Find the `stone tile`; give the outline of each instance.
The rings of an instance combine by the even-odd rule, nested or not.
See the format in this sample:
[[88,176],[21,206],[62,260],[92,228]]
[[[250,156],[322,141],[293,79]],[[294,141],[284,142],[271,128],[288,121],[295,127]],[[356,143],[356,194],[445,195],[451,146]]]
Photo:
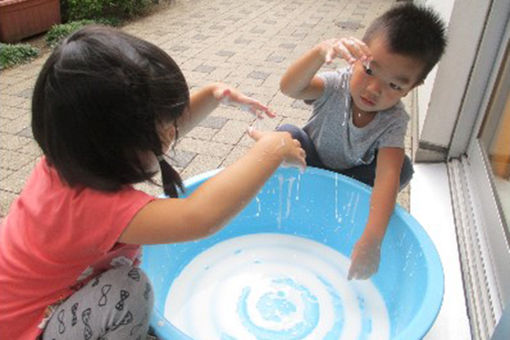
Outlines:
[[233,145],[237,143],[246,131],[249,126],[246,122],[230,120],[223,126],[213,138],[213,141],[221,142],[227,144],[231,144]]
[[12,74],[7,74],[7,71],[2,71],[2,75],[0,78],[0,84],[3,85],[9,85],[9,87],[14,85],[23,81],[23,78],[18,77]]
[[0,217],[5,217],[7,214],[12,203],[18,196],[17,194],[11,193],[11,192],[0,189],[0,195],[2,199],[0,201]]
[[176,149],[181,150],[203,154],[210,155],[218,157],[226,157],[231,150],[233,145],[228,145],[223,143],[215,142],[211,141],[205,142],[201,140],[190,138],[185,137],[178,142]]
[[30,127],[30,117],[28,116],[22,116],[2,126],[2,130],[11,134],[17,134],[21,132],[23,130],[28,127]]
[[277,116],[273,118],[266,117],[262,119],[257,119],[249,125],[251,126],[257,130],[264,131],[272,131],[276,129],[276,127],[280,125],[280,123],[284,117],[279,114],[279,111],[277,111]]
[[186,51],[190,48],[188,46],[180,45],[169,46],[168,50],[172,52],[181,52]]
[[14,170],[8,169],[0,166],[0,180],[2,180],[7,177],[14,173],[16,171]]
[[269,76],[269,73],[262,72],[256,71],[254,71],[248,74],[249,79],[250,78],[264,80]]
[[297,45],[298,44],[286,43],[282,43],[278,46],[284,49],[290,50],[294,49]]
[[3,127],[7,124],[11,122],[11,120],[9,119],[5,119],[7,118],[0,117],[0,131],[5,132],[3,131],[6,131],[1,128]]
[[23,188],[36,163],[36,159],[34,158],[28,163],[10,175],[2,179],[1,184],[2,182],[2,190],[8,191],[12,193],[19,194]]
[[33,90],[33,88],[27,88],[16,94],[17,96],[29,99],[32,98]]
[[[225,125],[228,120],[226,118],[213,115],[210,115],[200,122],[199,126],[204,127],[216,129],[220,129],[221,128]],[[215,110],[218,111],[219,109]]]
[[34,155],[25,154],[13,151],[12,150],[0,149],[0,166],[8,169],[15,170],[20,170],[21,168],[35,159]]
[[175,168],[184,168],[189,165],[189,164],[192,160],[197,154],[193,152],[182,150],[176,148],[171,151],[169,155],[170,157],[170,164]]
[[25,145],[16,151],[18,151],[18,152],[32,155],[38,157],[42,155],[42,151],[35,141],[33,140],[31,140],[31,142]]
[[15,107],[8,107],[1,104],[0,105],[0,117],[5,118],[12,120],[17,119],[24,116],[30,116],[30,111],[22,109]]
[[212,140],[213,136],[220,130],[212,128],[197,126],[190,131],[186,134],[186,137],[188,137],[205,140]]
[[221,50],[217,52],[216,51],[216,55],[220,56],[224,56],[229,57],[234,55],[236,53],[234,52],[225,50]]
[[0,134],[0,146],[2,149],[6,149],[14,151],[20,149],[32,141],[28,138],[22,137],[14,135],[8,134],[2,133],[4,134]]
[[253,146],[255,142],[254,141],[248,134],[244,134],[240,141],[239,140],[238,146],[242,146],[248,148],[249,148]]
[[277,64],[281,63],[287,59],[283,56],[276,54],[270,54],[265,60],[265,61],[270,62],[279,63]]
[[250,148],[242,145],[237,145],[229,154],[227,157],[221,164],[222,167],[227,167],[234,163],[236,161],[247,153]]
[[223,157],[214,156],[206,154],[199,154],[193,160],[187,167],[183,170],[181,175],[183,179],[188,179],[194,176],[210,170],[217,169],[220,165],[223,159]]
[[216,69],[216,67],[208,65],[201,65],[194,69],[195,72],[207,73],[210,73]]
[[[5,95],[0,94],[0,102],[5,109],[5,106],[10,107],[17,107],[24,103],[27,99],[19,97],[12,94],[3,94]],[[6,91],[9,93],[10,90]]]
[[215,24],[208,27],[212,30],[224,31],[222,30],[224,30],[228,27],[224,25],[222,25]]
[[254,40],[242,38],[238,38],[234,40],[234,43],[236,44],[243,45],[247,45],[249,44]]
[[28,138],[33,139],[32,127],[30,126],[29,126],[25,128],[16,134],[18,135],[19,136],[20,136]]
[[255,27],[253,28],[248,32],[256,34],[261,34],[265,32],[265,30],[259,27]]
[[302,127],[306,124],[307,120],[300,119],[296,118],[284,118],[279,125],[290,124],[294,125],[298,127]]
[[199,41],[203,41],[209,38],[210,37],[205,35],[199,34],[192,36],[192,39]]

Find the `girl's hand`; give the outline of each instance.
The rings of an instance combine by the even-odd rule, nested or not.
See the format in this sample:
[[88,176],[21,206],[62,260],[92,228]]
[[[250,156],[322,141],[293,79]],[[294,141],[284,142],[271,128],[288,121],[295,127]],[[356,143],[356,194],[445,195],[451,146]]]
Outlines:
[[270,109],[258,101],[254,99],[243,94],[235,89],[228,87],[224,85],[218,85],[213,94],[216,99],[222,103],[226,105],[238,106],[243,110],[250,112],[258,118],[262,119],[264,117],[263,113],[268,116],[272,118],[276,116]]
[[376,272],[377,272],[380,260],[380,241],[364,234],[355,245],[351,257],[351,263],[348,274],[348,280],[355,279],[367,279]]
[[326,64],[329,64],[337,57],[345,59],[350,64],[352,64],[358,60],[360,60],[364,63],[368,63],[371,61],[372,57],[371,53],[367,45],[362,41],[353,37],[348,38],[332,39],[323,42],[318,45],[321,50],[321,54],[324,56]]
[[286,165],[299,168],[303,172],[306,167],[306,154],[299,141],[292,138],[289,132],[271,131],[261,131],[255,130],[252,126],[248,131],[249,136],[256,141],[267,141],[271,144],[272,151],[283,156],[283,161]]

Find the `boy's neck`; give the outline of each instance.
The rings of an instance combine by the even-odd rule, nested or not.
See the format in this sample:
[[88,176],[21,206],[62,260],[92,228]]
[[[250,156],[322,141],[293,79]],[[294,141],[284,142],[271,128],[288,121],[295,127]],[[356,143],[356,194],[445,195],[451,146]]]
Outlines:
[[357,127],[363,127],[369,124],[374,118],[378,111],[368,112],[361,110],[354,105],[351,106],[353,124]]

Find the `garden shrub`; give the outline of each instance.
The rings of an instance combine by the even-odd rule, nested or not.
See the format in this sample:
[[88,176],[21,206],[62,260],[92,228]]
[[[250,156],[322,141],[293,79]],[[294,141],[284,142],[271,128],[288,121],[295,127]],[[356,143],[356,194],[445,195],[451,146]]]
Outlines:
[[110,25],[115,26],[119,24],[119,21],[112,20],[106,19],[98,19],[96,20],[82,20],[72,21],[65,24],[58,24],[53,26],[47,33],[45,38],[46,42],[49,46],[54,47],[59,44],[62,40],[70,34],[86,25],[93,24],[99,24]]
[[87,19],[114,18],[123,19],[130,18],[136,15],[142,14],[154,1],[152,0],[61,0],[61,8],[63,9],[65,20],[74,21],[74,20]]
[[39,50],[36,48],[28,44],[6,44],[0,43],[0,69],[2,69],[15,65],[26,63],[39,55]]

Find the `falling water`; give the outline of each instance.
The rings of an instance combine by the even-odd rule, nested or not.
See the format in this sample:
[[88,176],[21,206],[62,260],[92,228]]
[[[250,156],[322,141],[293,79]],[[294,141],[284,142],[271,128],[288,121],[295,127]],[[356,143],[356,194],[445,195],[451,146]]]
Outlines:
[[292,190],[293,184],[296,178],[294,177],[290,177],[288,180],[287,199],[287,204],[285,217],[287,218],[290,216],[291,202],[292,194]]

